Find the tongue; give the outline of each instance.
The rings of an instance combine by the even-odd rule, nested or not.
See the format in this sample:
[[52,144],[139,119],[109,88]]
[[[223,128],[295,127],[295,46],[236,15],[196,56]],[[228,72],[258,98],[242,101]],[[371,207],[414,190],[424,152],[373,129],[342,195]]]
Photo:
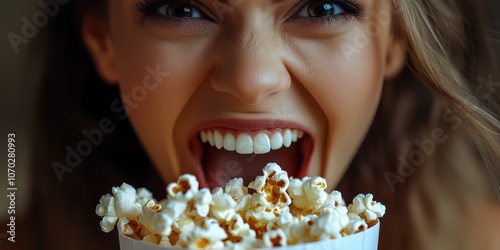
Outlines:
[[223,149],[218,149],[207,144],[204,144],[203,149],[202,164],[207,182],[209,187],[212,188],[219,186],[224,186],[230,180],[239,177],[243,178],[245,186],[256,178],[255,177],[262,174],[262,169],[270,162],[274,162],[281,166],[283,170],[287,171],[289,176],[298,176],[300,168],[302,164],[302,157],[297,143],[293,143],[290,148],[282,148],[278,150],[273,150],[265,154],[254,154],[244,155],[234,152],[230,152]]

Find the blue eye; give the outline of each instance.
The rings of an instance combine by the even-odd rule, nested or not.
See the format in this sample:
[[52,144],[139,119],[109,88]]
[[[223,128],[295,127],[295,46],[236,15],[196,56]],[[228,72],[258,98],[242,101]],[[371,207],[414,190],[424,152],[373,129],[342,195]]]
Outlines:
[[345,10],[337,4],[331,1],[325,0],[310,0],[297,14],[298,17],[302,17],[319,18],[330,17],[343,14],[345,13]]
[[180,3],[172,3],[166,4],[157,9],[157,14],[159,15],[178,18],[203,18],[203,14],[197,9],[191,5],[190,4],[184,3],[178,2]]

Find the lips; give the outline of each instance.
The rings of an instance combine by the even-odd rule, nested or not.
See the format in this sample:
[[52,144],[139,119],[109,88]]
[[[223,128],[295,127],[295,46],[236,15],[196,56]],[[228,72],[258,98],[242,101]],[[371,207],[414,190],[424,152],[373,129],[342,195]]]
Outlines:
[[222,186],[233,178],[242,177],[246,184],[255,179],[257,175],[261,174],[261,170],[268,162],[276,162],[292,176],[299,177],[307,175],[308,163],[312,154],[313,146],[313,138],[302,125],[282,120],[216,120],[201,124],[192,129],[189,140],[189,147],[191,152],[193,164],[198,170],[198,176],[201,185],[211,187]]

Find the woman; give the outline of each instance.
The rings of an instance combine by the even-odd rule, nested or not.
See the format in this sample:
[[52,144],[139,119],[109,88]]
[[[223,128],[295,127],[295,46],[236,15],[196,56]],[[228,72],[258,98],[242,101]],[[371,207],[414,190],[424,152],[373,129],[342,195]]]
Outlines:
[[338,188],[349,200],[357,193],[370,192],[389,208],[382,227],[380,249],[498,249],[500,245],[492,241],[500,232],[494,225],[500,218],[498,191],[499,123],[493,64],[486,60],[490,54],[479,2],[459,1],[410,1],[332,0],[238,1],[127,0],[123,1],[73,1],[57,15],[50,28],[47,73],[44,79],[34,184],[33,208],[28,221],[37,226],[32,231],[38,249],[83,249],[116,246],[116,236],[102,235],[93,212],[100,195],[124,181],[136,186],[146,186],[162,195],[164,185],[186,172],[196,174],[204,186],[217,186],[238,175],[250,181],[268,161],[276,161],[293,176],[322,175],[329,181],[329,189]]

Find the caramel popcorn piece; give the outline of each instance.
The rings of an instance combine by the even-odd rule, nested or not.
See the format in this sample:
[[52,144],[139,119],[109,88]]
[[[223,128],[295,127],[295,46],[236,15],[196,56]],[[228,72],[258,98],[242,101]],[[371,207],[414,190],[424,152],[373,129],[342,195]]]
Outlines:
[[171,199],[188,202],[189,201],[194,197],[194,195],[198,190],[199,184],[195,176],[189,174],[185,174],[181,176],[180,176],[177,182],[176,183],[172,183],[167,186],[167,193]]
[[290,205],[291,201],[290,197],[286,191],[289,185],[289,180],[288,175],[285,171],[281,170],[280,166],[275,163],[269,163],[263,170],[264,176],[258,176],[254,181],[249,184],[249,188],[253,189],[258,193],[263,195],[266,201],[270,203],[275,206],[279,206],[284,207]]

